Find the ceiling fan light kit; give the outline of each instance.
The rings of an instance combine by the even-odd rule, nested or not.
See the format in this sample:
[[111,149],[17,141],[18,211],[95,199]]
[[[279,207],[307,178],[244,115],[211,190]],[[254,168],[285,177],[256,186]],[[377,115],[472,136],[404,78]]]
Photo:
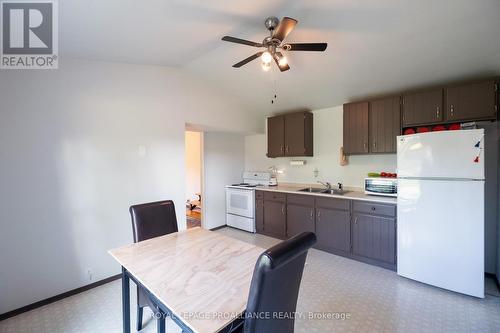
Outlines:
[[281,21],[276,17],[268,17],[265,21],[265,25],[270,34],[260,43],[229,36],[225,36],[221,39],[224,41],[267,49],[259,52],[233,65],[237,69],[260,57],[262,62],[262,66],[263,70],[268,71],[271,67],[273,59],[282,73],[290,69],[287,58],[283,55],[282,51],[325,51],[327,47],[327,43],[284,43],[285,39],[295,27],[298,21],[292,18],[284,17]]

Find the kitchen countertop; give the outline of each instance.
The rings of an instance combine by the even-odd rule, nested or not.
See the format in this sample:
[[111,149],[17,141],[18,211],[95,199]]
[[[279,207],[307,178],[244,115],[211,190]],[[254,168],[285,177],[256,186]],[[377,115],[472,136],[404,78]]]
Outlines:
[[350,188],[346,187],[345,190],[349,192],[342,195],[327,194],[321,193],[299,192],[300,189],[311,187],[319,188],[323,187],[319,184],[315,185],[308,184],[288,183],[283,183],[276,186],[260,186],[256,187],[256,190],[279,192],[289,193],[291,194],[308,195],[353,200],[357,200],[375,202],[389,204],[397,204],[397,199],[393,197],[389,197],[369,195],[365,194],[361,189],[357,188]]

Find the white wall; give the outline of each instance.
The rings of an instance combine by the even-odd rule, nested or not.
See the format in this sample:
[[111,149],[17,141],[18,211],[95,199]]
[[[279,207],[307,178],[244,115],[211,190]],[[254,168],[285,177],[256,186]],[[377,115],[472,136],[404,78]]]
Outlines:
[[239,134],[226,133],[220,132],[205,132],[203,140],[204,158],[204,173],[203,177],[204,181],[204,194],[202,208],[202,218],[203,227],[207,229],[212,229],[226,224],[225,209],[226,211],[225,192],[225,185],[241,182],[242,173],[244,169],[244,136]]
[[163,199],[173,199],[177,207],[180,228],[185,228],[185,174],[184,135],[186,122],[246,132],[257,130],[261,122],[255,119],[234,100],[207,86],[198,80],[170,68],[81,61],[64,59],[57,71],[1,71],[0,76],[0,212],[0,314],[89,283],[88,268],[93,270],[93,281],[117,274],[119,269],[106,250],[132,242],[132,233],[128,208],[131,204]]
[[202,133],[200,132],[186,131],[185,136],[185,149],[186,171],[186,200],[194,200],[197,198],[196,193],[201,193],[202,155],[201,149],[202,145],[201,141]]
[[[314,157],[299,158],[307,161],[306,166],[290,166],[289,162],[293,158],[266,158],[267,146],[266,134],[262,134],[246,136],[245,141],[245,169],[254,171],[267,170],[268,167],[275,165],[280,169],[284,170],[284,174],[278,176],[278,181],[287,182],[314,183],[319,180],[324,181],[329,181],[335,184],[340,181],[347,186],[362,187],[367,173],[371,171],[382,171],[395,172],[396,166],[396,154],[376,155],[350,156],[348,166],[340,166],[340,149],[343,139],[343,106],[313,111],[314,115]],[[318,178],[314,177],[314,168],[319,170]]]

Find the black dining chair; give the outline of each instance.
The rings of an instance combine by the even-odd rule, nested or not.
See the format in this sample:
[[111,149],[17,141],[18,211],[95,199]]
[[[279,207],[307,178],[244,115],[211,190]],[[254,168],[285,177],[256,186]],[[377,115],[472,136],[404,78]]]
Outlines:
[[[176,232],[178,232],[178,228],[174,203],[170,200],[134,205],[129,208],[132,221],[133,235],[135,243],[152,238]],[[142,328],[143,311],[144,307],[149,306],[158,318],[162,316],[158,309],[154,307],[153,303],[149,299],[147,295],[139,286],[137,289],[137,329],[139,332]],[[164,322],[157,321],[159,325],[164,325]]]
[[316,235],[311,232],[305,232],[284,241],[270,248],[260,255],[255,266],[253,275],[243,323],[233,332],[252,333],[270,332],[277,333],[293,333],[294,329],[296,305],[304,267],[308,251],[316,242]]

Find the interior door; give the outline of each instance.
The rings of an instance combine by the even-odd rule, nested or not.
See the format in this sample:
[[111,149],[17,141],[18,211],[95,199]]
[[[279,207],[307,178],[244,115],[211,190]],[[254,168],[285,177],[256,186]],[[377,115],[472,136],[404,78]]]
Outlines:
[[442,88],[405,94],[403,97],[403,126],[426,125],[435,123],[439,123],[443,121],[443,89]]
[[285,145],[284,141],[285,133],[285,120],[284,116],[277,116],[273,117],[269,117],[268,120],[267,136],[268,142],[268,157],[279,157],[284,156],[285,152]]
[[370,146],[370,151],[373,153],[395,153],[397,149],[396,141],[397,136],[401,134],[400,103],[400,96],[381,99],[370,102],[369,120]]
[[446,88],[446,118],[451,121],[489,119],[496,119],[496,111],[495,107],[496,103],[495,88],[495,82],[491,80]]
[[369,120],[369,102],[361,102],[359,103],[350,103],[344,105],[343,120],[343,138],[344,152],[347,154],[364,154],[369,152],[368,142]]

